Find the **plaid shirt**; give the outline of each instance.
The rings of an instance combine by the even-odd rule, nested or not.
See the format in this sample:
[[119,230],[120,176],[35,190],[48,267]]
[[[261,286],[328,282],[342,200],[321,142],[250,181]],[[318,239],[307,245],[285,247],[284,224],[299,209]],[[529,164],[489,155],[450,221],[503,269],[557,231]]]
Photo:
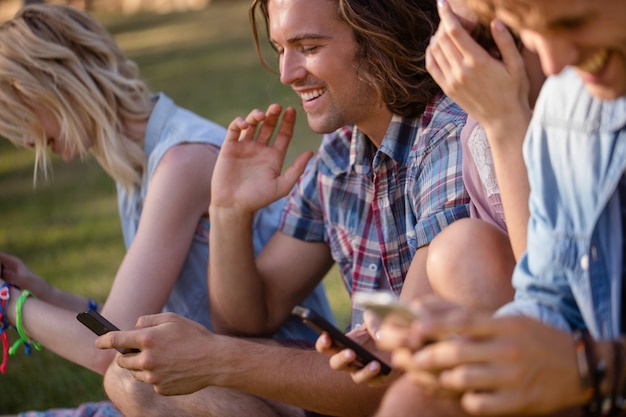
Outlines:
[[[350,294],[358,290],[369,291],[390,286],[398,295],[412,259],[417,249],[428,244],[442,229],[455,220],[469,216],[469,199],[462,182],[460,133],[467,115],[446,96],[439,95],[426,109],[422,117],[408,120],[394,115],[381,146],[377,149],[366,136],[355,127],[347,126],[325,136],[317,154],[291,193],[280,228],[285,233],[305,241],[326,242],[330,247],[333,258],[338,264],[344,283]],[[362,322],[362,312],[352,307],[352,327]]]

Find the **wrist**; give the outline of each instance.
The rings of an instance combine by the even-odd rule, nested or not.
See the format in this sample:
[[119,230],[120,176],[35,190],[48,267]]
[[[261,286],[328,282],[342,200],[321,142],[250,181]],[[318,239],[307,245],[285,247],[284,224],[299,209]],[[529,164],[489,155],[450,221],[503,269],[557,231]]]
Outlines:
[[626,392],[626,372],[625,368],[626,350],[626,345],[623,338],[605,341],[594,341],[588,333],[579,332],[575,335],[581,384],[586,387],[585,394],[585,416],[612,416],[621,415],[626,406],[624,399]]
[[227,224],[229,227],[234,224],[247,224],[252,225],[254,219],[255,211],[233,206],[225,207],[227,206],[218,206],[211,204],[209,207],[209,218],[213,229],[213,224]]
[[[512,143],[517,143],[521,146],[530,122],[532,114],[529,108],[515,112],[512,112],[500,118],[491,118],[482,125],[486,134],[490,145],[492,149],[502,147],[506,150],[511,147]],[[519,131],[519,135],[514,133]]]

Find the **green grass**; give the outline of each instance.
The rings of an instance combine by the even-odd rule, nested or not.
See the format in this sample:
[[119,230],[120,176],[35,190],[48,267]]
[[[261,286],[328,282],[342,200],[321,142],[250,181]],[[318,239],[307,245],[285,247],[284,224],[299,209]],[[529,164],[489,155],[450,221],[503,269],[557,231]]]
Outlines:
[[[93,160],[65,164],[58,158],[53,158],[53,176],[48,184],[41,181],[33,188],[33,171],[34,155],[28,151],[16,149],[5,141],[0,141],[0,250],[19,256],[35,271],[49,280],[53,285],[103,301],[124,254],[124,250],[117,212],[114,183]],[[226,126],[235,116],[247,114],[254,107],[265,108],[271,101],[298,107],[298,100],[293,92],[279,83],[278,77],[262,68],[254,51],[247,19],[247,1],[216,1],[203,12],[162,15],[140,15],[129,17],[97,15],[98,19],[108,27],[129,57],[136,61],[153,91],[164,91],[179,104]],[[82,402],[104,399],[105,395],[101,387],[101,377],[46,351],[35,351],[27,358],[22,351],[9,359],[7,375],[0,375],[0,414],[57,407],[72,407]],[[325,280],[330,300],[340,325],[346,325],[349,319],[349,302],[335,269]],[[289,161],[304,150],[317,148],[320,138],[309,130],[302,115],[298,121],[295,138],[288,156]]]

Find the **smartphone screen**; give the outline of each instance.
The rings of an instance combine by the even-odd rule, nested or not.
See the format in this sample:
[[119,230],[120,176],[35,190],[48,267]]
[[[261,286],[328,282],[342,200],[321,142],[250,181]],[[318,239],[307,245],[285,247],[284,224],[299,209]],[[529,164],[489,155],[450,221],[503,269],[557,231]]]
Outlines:
[[[79,313],[77,316],[78,320],[98,336],[104,335],[110,331],[118,331],[119,329],[96,311],[97,310],[88,309],[87,311]],[[140,351],[137,349],[130,349],[121,348],[117,349],[120,353],[135,353]]]
[[391,367],[365,348],[347,336],[332,324],[313,311],[305,307],[299,306],[295,306],[292,311],[292,314],[300,318],[307,325],[320,334],[324,332],[328,333],[334,344],[341,348],[347,348],[353,350],[357,356],[356,363],[358,366],[362,367],[373,361],[380,363],[381,368],[380,373],[387,376],[391,371]]

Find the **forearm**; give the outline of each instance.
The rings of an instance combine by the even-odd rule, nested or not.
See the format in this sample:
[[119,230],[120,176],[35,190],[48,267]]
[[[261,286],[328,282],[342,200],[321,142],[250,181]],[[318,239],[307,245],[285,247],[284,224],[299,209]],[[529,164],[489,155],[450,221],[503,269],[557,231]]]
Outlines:
[[[20,313],[23,330],[28,337],[37,342],[47,349],[64,358],[98,373],[103,374],[114,357],[114,352],[97,349],[94,344],[95,335],[81,325],[76,318],[76,312],[56,307],[31,296],[21,301]],[[17,326],[17,307],[23,292],[13,289],[5,310],[5,317],[11,325]]]
[[50,291],[41,296],[34,292],[38,298],[52,305],[68,310],[77,312],[87,310],[89,303],[89,299],[72,293],[67,292],[57,288],[51,287]]
[[[226,356],[211,360],[211,367],[220,367],[221,380],[219,385],[236,389],[255,395],[290,404],[309,410],[328,415],[355,416],[372,415],[378,406],[384,392],[384,388],[373,388],[363,385],[354,384],[348,374],[331,370],[328,363],[328,357],[315,351],[259,344],[238,338],[235,344],[227,340],[227,345],[220,349]],[[242,358],[254,358],[254,360],[242,360]]]
[[256,335],[263,333],[266,325],[268,316],[264,296],[263,282],[258,272],[255,261],[252,237],[254,213],[241,213],[229,208],[217,208],[210,206],[211,225],[210,242],[210,256],[208,270],[208,283],[210,299],[210,310],[215,331],[219,332],[239,334]]
[[526,250],[527,228],[529,216],[528,199],[530,191],[526,167],[523,158],[522,148],[525,135],[530,118],[530,113],[521,112],[505,123],[494,126],[484,126],[490,145],[497,179],[504,211],[510,242],[517,261]]

